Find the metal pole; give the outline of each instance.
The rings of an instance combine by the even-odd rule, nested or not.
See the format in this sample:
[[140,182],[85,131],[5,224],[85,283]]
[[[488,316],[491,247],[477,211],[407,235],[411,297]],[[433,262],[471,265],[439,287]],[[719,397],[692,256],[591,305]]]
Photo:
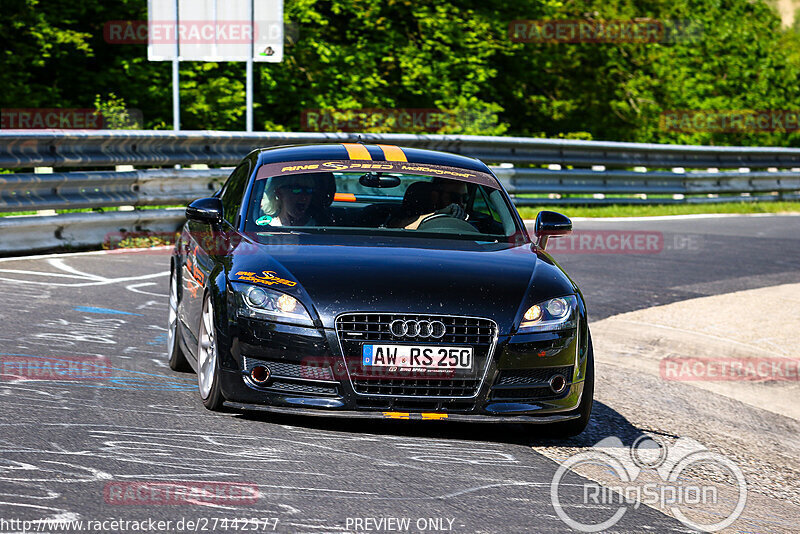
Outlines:
[[246,132],[253,132],[253,65],[254,43],[255,24],[254,17],[254,0],[251,0],[250,4],[251,6],[250,18],[251,26],[251,35],[250,52],[248,56],[246,68]]
[[173,116],[174,127],[172,128],[176,131],[180,131],[180,106],[179,83],[179,62],[177,58],[172,60],[172,70]]
[[175,57],[172,63],[173,102],[173,120],[174,124],[173,129],[180,132],[180,104],[179,81],[179,64],[180,46],[179,42],[180,30],[179,32],[180,21],[179,0],[175,0]]
[[247,59],[246,90],[246,132],[253,132],[253,61],[252,56]]

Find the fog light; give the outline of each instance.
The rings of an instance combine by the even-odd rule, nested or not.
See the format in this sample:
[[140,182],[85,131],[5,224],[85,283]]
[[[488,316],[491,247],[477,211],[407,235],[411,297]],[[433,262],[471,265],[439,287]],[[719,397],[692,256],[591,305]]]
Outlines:
[[251,379],[255,382],[259,384],[263,384],[267,382],[271,374],[269,369],[264,366],[257,366],[252,369],[250,375]]
[[558,394],[562,392],[566,389],[567,383],[565,377],[559,374],[552,376],[549,382],[549,386],[553,393]]

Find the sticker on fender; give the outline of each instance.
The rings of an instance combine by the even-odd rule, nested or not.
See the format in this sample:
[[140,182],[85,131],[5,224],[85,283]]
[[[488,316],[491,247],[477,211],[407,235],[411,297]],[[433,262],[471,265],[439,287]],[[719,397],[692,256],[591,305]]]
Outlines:
[[440,347],[409,345],[391,345],[363,344],[362,349],[362,362],[364,366],[381,367],[412,367],[438,369],[471,369],[473,360],[473,349],[469,347]]

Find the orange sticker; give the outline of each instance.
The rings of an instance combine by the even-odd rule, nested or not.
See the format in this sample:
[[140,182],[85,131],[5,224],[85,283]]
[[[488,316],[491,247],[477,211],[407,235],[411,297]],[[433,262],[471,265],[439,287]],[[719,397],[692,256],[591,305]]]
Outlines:
[[376,145],[383,151],[386,161],[395,161],[406,162],[408,161],[406,156],[402,149],[399,147],[391,145]]
[[260,274],[255,274],[254,272],[238,271],[235,275],[238,281],[244,281],[267,285],[284,285],[290,287],[294,287],[298,283],[290,280],[279,278],[274,271],[264,271]]
[[364,145],[360,144],[343,143],[343,145],[346,149],[351,160],[371,160],[372,158],[367,149]]
[[398,412],[383,412],[383,416],[386,418],[395,419],[409,419],[410,417],[410,413]]
[[356,198],[355,194],[349,193],[335,193],[334,197],[334,201],[347,202],[356,202]]

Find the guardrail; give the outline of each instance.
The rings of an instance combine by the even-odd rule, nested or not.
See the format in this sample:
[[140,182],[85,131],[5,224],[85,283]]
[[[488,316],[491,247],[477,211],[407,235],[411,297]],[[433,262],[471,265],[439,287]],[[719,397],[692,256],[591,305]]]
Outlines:
[[[706,203],[740,201],[767,201],[800,199],[800,169],[780,172],[773,166],[771,171],[753,171],[749,168],[739,171],[687,172],[683,169],[669,172],[658,171],[638,172],[619,170],[596,171],[583,169],[569,169],[555,170],[524,168],[499,168],[494,170],[518,206],[553,204],[654,204],[681,203]],[[557,198],[527,198],[519,195],[556,193]],[[624,197],[609,197],[605,195],[627,195]],[[579,195],[574,198],[566,195]]]
[[52,173],[42,174],[32,173],[0,174],[0,211],[12,212],[36,210],[96,208],[126,206],[179,205],[204,196],[211,196],[231,172],[230,168],[204,170],[194,169],[157,169],[126,171],[101,171]]
[[198,163],[229,165],[237,163],[243,156],[254,148],[291,144],[335,142],[355,142],[360,138],[369,143],[378,142],[403,146],[446,151],[479,158],[487,162],[504,162],[526,164],[555,164],[581,166],[602,165],[609,167],[641,166],[659,168],[737,168],[800,167],[800,149],[757,147],[713,147],[505,137],[438,135],[277,132],[251,133],[219,132],[123,131],[30,131],[0,132],[0,168],[49,167],[90,167],[120,165],[159,166]]
[[[185,132],[156,131],[0,131],[0,168],[28,171],[46,166],[59,172],[47,174],[27,172],[0,175],[0,212],[124,207],[128,210],[148,206],[183,204],[214,191],[229,173],[229,168],[183,169],[174,167],[201,164],[213,167],[235,165],[247,152],[259,147],[306,143],[362,141],[446,151],[479,158],[491,165],[518,205],[629,203],[676,203],[800,199],[800,149],[756,147],[711,147],[505,137],[397,134]],[[0,253],[35,251],[64,246],[97,246],[108,232],[177,229],[182,216],[177,210],[138,210],[20,217],[0,217]],[[119,171],[93,169],[122,165],[166,168]]]

